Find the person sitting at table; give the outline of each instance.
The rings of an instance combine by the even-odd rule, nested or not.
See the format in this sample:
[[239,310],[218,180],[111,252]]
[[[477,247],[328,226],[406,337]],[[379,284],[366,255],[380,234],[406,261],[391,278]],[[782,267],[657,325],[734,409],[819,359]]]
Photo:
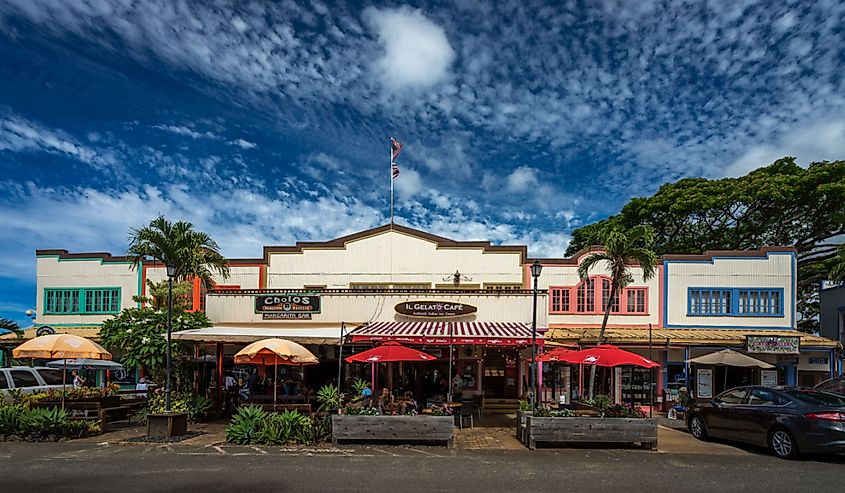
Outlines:
[[415,400],[411,391],[406,391],[403,396],[403,397],[399,399],[400,414],[408,414],[413,411],[415,412],[417,409],[417,404]]
[[243,400],[247,400],[256,393],[260,379],[256,369],[254,369],[249,375],[245,384],[239,392],[240,396]]
[[387,387],[382,389],[382,393],[378,399],[377,404],[379,414],[385,414],[385,411],[389,409],[394,406],[394,398]]

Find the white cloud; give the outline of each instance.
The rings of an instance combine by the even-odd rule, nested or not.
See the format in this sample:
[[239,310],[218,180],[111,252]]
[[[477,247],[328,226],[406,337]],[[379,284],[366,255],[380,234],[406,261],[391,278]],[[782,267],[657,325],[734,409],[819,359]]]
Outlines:
[[72,158],[97,168],[114,167],[119,164],[112,153],[103,152],[81,144],[72,137],[61,131],[48,129],[18,116],[0,114],[0,150],[16,152],[44,152],[61,155]]
[[231,143],[245,150],[254,149],[258,147],[257,144],[239,138]]
[[444,80],[455,57],[455,53],[449,43],[445,30],[417,10],[406,7],[379,10],[371,7],[365,10],[364,15],[376,33],[384,49],[383,54],[376,64],[379,77],[384,85],[393,89],[416,88],[427,88]]
[[538,185],[538,170],[527,166],[521,166],[508,175],[506,182],[507,191],[514,193],[522,193],[527,192]]
[[399,198],[406,199],[413,197],[424,190],[423,180],[418,172],[413,169],[405,167],[400,167],[400,175],[395,179],[394,184],[395,189]]
[[808,165],[812,162],[827,160],[837,160],[845,158],[845,119],[830,119],[801,126],[775,139],[774,143],[762,143],[749,149],[741,156],[729,165],[725,171],[725,176],[741,176],[759,167],[767,165],[784,156],[794,156],[799,164]]

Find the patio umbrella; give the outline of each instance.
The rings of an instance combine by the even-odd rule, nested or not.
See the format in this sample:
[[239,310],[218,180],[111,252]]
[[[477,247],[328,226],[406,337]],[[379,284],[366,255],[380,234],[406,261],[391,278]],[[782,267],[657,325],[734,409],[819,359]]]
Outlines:
[[[758,367],[762,369],[771,369],[775,366],[762,361],[729,349],[725,349],[687,360],[687,363],[696,364],[718,366],[753,367]],[[727,391],[727,369],[725,369],[723,385]]]
[[437,359],[436,357],[423,352],[402,345],[394,341],[389,341],[381,345],[345,358],[346,363],[358,362],[361,363],[367,362],[371,363],[372,373],[372,380],[373,390],[375,390],[375,364],[381,362],[416,361],[432,361]]
[[72,369],[90,368],[91,369],[104,369],[115,370],[124,369],[121,364],[108,360],[99,360],[88,358],[67,358],[69,359],[56,360],[46,363],[46,366],[53,368],[61,368],[65,366]]
[[569,348],[561,347],[557,347],[538,356],[538,362],[561,362],[561,356],[572,352],[573,350]]
[[62,408],[64,409],[67,362],[67,358],[84,358],[100,360],[111,360],[111,354],[100,345],[86,338],[70,334],[52,334],[37,337],[23,343],[12,351],[14,358],[41,358],[46,359],[59,358],[63,360],[63,381]]
[[627,365],[632,365],[647,368],[652,368],[659,367],[660,364],[642,356],[619,348],[610,344],[606,344],[577,351],[573,351],[559,354],[558,361],[574,364],[596,365],[606,367],[613,367]]
[[274,365],[273,390],[273,403],[275,411],[277,400],[277,368],[279,364],[291,366],[300,365],[308,365],[320,363],[318,358],[301,345],[288,340],[276,338],[270,338],[257,341],[245,347],[234,355],[234,362],[239,364]]

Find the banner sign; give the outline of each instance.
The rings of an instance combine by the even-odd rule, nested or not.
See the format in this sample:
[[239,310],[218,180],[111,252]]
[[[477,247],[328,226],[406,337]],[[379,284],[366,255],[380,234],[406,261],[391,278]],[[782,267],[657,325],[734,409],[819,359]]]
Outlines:
[[312,313],[295,313],[275,312],[273,313],[262,313],[262,320],[312,320]]
[[287,313],[295,314],[300,313],[307,314],[320,313],[320,296],[311,294],[271,294],[269,295],[259,295],[255,296],[255,313],[272,313],[276,314]]
[[478,310],[476,307],[469,304],[439,301],[408,301],[397,304],[394,308],[397,313],[411,317],[432,318],[438,318],[457,317],[474,313]]
[[786,354],[799,354],[800,338],[796,336],[766,336],[746,335],[746,350],[750,353],[763,353]]

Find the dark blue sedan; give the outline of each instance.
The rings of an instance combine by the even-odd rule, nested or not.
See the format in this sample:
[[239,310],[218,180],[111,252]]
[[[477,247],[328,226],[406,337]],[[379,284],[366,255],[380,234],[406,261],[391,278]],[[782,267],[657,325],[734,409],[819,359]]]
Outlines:
[[793,387],[778,387],[746,386],[728,390],[711,400],[698,400],[690,406],[686,418],[689,431],[695,438],[703,440],[714,437],[768,447],[777,457],[794,460],[801,453],[845,453],[845,396],[816,389]]

